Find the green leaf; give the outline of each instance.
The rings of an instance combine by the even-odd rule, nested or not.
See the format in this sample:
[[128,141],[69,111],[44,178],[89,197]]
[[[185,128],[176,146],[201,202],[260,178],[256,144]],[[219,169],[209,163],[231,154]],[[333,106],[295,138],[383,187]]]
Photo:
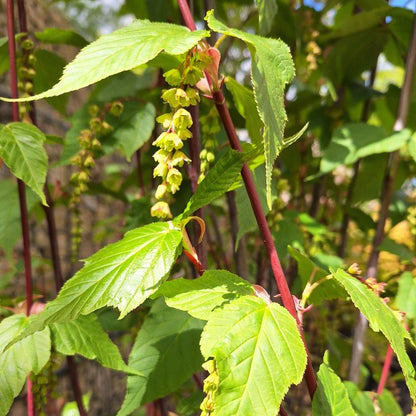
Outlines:
[[39,373],[42,368],[49,359],[51,346],[49,330],[48,328],[27,337],[16,343],[6,350],[6,346],[17,336],[22,332],[27,324],[27,317],[21,314],[9,316],[1,321],[0,326],[0,415],[6,415],[15,397],[20,393],[28,375],[30,372]]
[[336,26],[331,32],[326,35],[321,36],[319,40],[325,41],[336,38],[348,36],[374,27],[384,23],[384,19],[393,8],[387,4],[384,5],[373,9],[369,11],[362,11],[351,16],[343,20],[341,24]]
[[244,296],[213,311],[210,315],[201,338],[201,350],[205,358],[213,357],[216,361],[216,365],[219,377],[219,386],[214,399],[215,413],[219,415],[249,416],[276,416],[282,400],[291,384],[297,384],[301,381],[306,364],[306,353],[294,319],[287,310],[275,303],[268,304],[260,298],[252,296]]
[[167,276],[180,251],[182,239],[181,231],[173,227],[170,223],[153,223],[126,233],[125,237],[118,242],[106,246],[85,261],[85,266],[66,282],[56,299],[48,303],[43,312],[31,318],[31,322],[26,334],[34,332],[44,328],[47,324],[64,322],[75,319],[80,315],[86,315],[104,306],[110,306],[119,308],[121,318],[139,305],[158,289],[160,285]]
[[51,28],[47,28],[40,32],[35,32],[35,37],[43,43],[71,45],[77,47],[82,48],[88,44],[88,41],[84,37],[72,30],[67,29]]
[[366,391],[360,391],[358,387],[354,382],[344,381],[344,385],[348,393],[349,398],[357,416],[376,416],[372,399],[370,393]]
[[129,376],[127,384],[127,393],[122,407],[117,416],[128,415],[142,404],[164,396],[177,389],[195,372],[199,370],[203,361],[199,349],[199,340],[204,323],[190,316],[185,312],[167,307],[163,300],[159,299],[152,307],[150,312],[146,317],[137,337],[129,358],[129,366],[142,373],[145,377]]
[[330,172],[338,166],[343,164],[348,165],[352,164],[360,158],[363,158],[374,154],[387,153],[400,149],[410,138],[410,131],[406,129],[386,136],[382,128],[362,123],[355,123],[353,124],[348,124],[340,128],[335,131],[330,144],[325,150],[321,162],[320,169],[321,173]]
[[323,362],[320,366],[317,376],[318,386],[312,402],[312,416],[319,416],[324,415],[327,416],[357,416],[352,406],[348,395],[347,390],[341,380],[329,365],[327,351],[324,356]]
[[387,390],[383,390],[383,391],[379,396],[378,394],[377,401],[379,406],[382,412],[383,412],[382,415],[395,416],[403,416],[403,413],[401,409],[396,400],[391,392]]
[[210,312],[214,309],[239,297],[246,295],[254,295],[254,290],[251,284],[245,280],[234,274],[224,270],[207,270],[201,277],[191,280],[181,278],[164,282],[157,293],[157,295],[163,295],[168,306],[188,312],[193,317],[203,320],[207,320]]
[[0,37],[0,76],[9,70],[9,66],[8,45],[8,41],[7,37]]
[[272,26],[273,20],[277,12],[278,8],[277,3],[276,5],[276,0],[256,0],[258,10],[259,14],[259,31],[260,35],[267,35],[270,31]]
[[[15,245],[21,238],[21,225],[18,190],[17,190],[17,182],[11,180],[0,180],[0,246],[9,258],[11,257],[12,251]],[[26,188],[26,196],[27,208],[29,212],[39,201],[35,194],[28,188]]]
[[414,345],[411,337],[394,313],[386,304],[382,299],[377,296],[375,292],[362,283],[357,279],[339,268],[336,272],[332,271],[333,276],[346,290],[350,296],[353,303],[363,314],[369,322],[370,327],[376,332],[382,332],[389,342],[397,357],[402,370],[413,401],[416,401],[416,389],[415,370],[405,348],[405,340],[407,339],[413,345]]
[[2,158],[13,174],[24,182],[38,195],[44,205],[47,205],[43,191],[43,187],[45,183],[48,164],[47,155],[43,146],[45,139],[44,134],[36,127],[30,124],[21,122],[14,122],[7,125],[0,125],[0,158]]
[[218,160],[212,169],[210,169],[204,180],[200,183],[188,203],[183,215],[185,217],[189,216],[198,209],[206,205],[225,194],[238,179],[244,162],[244,155],[234,150],[228,149],[226,153]]
[[246,128],[252,141],[255,146],[263,146],[262,141],[261,130],[263,126],[263,123],[259,116],[253,92],[248,88],[242,85],[232,78],[228,76],[225,79],[225,83],[227,87],[232,94],[235,106],[240,115],[246,120]]
[[[79,409],[77,404],[75,400],[70,402],[66,402],[62,410],[61,416],[79,416]],[[82,396],[82,400],[85,410],[89,411],[89,405],[92,392],[89,392],[83,395]]]
[[128,161],[129,161],[134,152],[140,148],[151,136],[154,128],[156,112],[155,108],[152,103],[148,103],[143,106],[141,105],[138,109],[137,105],[127,108],[126,106],[120,118],[120,125],[117,127],[112,135],[117,141]]
[[66,355],[72,355],[79,354],[88,359],[96,359],[104,366],[116,370],[131,373],[133,372],[124,362],[117,347],[103,330],[93,314],[88,316],[79,316],[76,320],[50,325],[52,340],[54,346],[59,353]]
[[207,14],[208,25],[212,30],[241,39],[246,43],[252,56],[252,64],[251,73],[255,97],[258,107],[258,111],[264,125],[263,139],[266,164],[266,190],[268,207],[271,208],[271,176],[273,163],[283,147],[284,141],[284,130],[287,118],[284,106],[284,96],[286,84],[291,81],[294,76],[294,67],[288,46],[282,40],[266,38],[229,28],[216,19],[211,12]]
[[399,257],[401,261],[411,261],[414,256],[412,251],[405,245],[397,242],[387,237],[382,241],[382,243],[376,248],[380,251],[385,251],[395,255]]
[[325,59],[323,70],[332,81],[336,89],[346,80],[350,80],[360,75],[363,71],[370,70],[374,67],[380,54],[381,53],[388,38],[388,32],[384,24],[380,26],[361,31],[339,39],[337,42],[333,43],[332,47]]
[[399,285],[395,301],[398,308],[403,311],[406,312],[406,316],[410,319],[416,319],[416,279],[410,272],[406,272],[401,275],[399,281]]
[[204,37],[209,36],[209,31],[192,31],[182,26],[165,23],[155,23],[144,20],[139,20],[126,27],[116,30],[111,34],[102,36],[87,46],[67,65],[59,82],[49,90],[31,97],[21,99],[17,101],[30,101],[59,95],[86,87],[114,74],[129,70],[146,63],[154,58],[162,51],[175,55],[185,53]]
[[[35,65],[36,75],[34,79],[34,92],[39,93],[52,87],[58,81],[67,62],[59,56],[46,50],[38,49],[35,54],[37,60]],[[52,97],[45,100],[55,109],[65,116],[66,112],[66,108],[69,96],[67,93],[59,97]]]

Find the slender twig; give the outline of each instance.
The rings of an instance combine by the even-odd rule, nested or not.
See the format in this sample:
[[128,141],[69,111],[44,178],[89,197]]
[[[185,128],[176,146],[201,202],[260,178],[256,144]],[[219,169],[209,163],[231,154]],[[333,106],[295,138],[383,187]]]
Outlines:
[[280,416],[288,416],[286,411],[285,410],[281,404],[280,408],[279,413]]
[[[383,240],[385,235],[385,227],[389,213],[389,207],[391,202],[394,189],[394,184],[400,159],[399,151],[396,151],[389,154],[385,171],[380,199],[381,204],[375,233],[372,243],[370,255],[367,264],[366,277],[375,277],[377,274],[379,255],[379,246]],[[396,120],[392,131],[400,131],[405,127],[408,115],[413,78],[416,64],[416,12],[414,15],[412,32],[406,64],[404,81],[402,86]],[[358,382],[360,372],[359,368],[362,362],[363,342],[368,323],[363,315],[359,313],[358,323],[354,332],[352,355],[349,372],[349,379],[354,382]]]
[[[268,224],[261,205],[260,200],[248,167],[247,163],[244,163],[241,173],[250,201],[263,240],[273,273],[285,307],[297,322],[298,329],[303,341],[307,355],[307,364],[305,372],[305,378],[310,396],[313,397],[316,390],[317,384],[310,357],[305,341],[302,327],[298,317],[295,305],[286,280],[280,262]],[[213,91],[213,99],[230,143],[233,149],[242,152],[241,146],[223,94],[221,90]],[[195,23],[185,0],[177,0],[184,20],[189,29],[195,30]]]
[[393,350],[390,344],[389,344],[387,348],[385,359],[382,371],[381,376],[377,390],[377,393],[380,394],[383,392],[389,373],[392,360],[393,356]]
[[[24,182],[17,178],[19,201],[21,223],[23,242],[23,247],[25,271],[26,312],[29,316],[33,302],[32,283],[32,276],[29,229],[25,188]],[[16,55],[13,0],[7,0],[7,26],[10,68],[11,94],[11,98],[18,98]],[[29,376],[27,379],[27,416],[34,416],[34,408],[32,387],[32,383]],[[18,122],[19,118],[18,103],[12,102],[12,116],[14,122]]]
[[70,376],[71,384],[74,395],[75,400],[80,414],[80,416],[87,416],[87,413],[84,407],[82,399],[82,392],[80,388],[79,383],[77,371],[77,367],[73,356],[67,356],[67,360]]

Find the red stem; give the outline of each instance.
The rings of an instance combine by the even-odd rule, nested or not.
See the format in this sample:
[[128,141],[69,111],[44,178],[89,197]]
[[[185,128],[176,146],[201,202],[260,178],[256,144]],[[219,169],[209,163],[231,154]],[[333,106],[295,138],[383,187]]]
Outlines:
[[178,5],[185,24],[188,28],[192,31],[196,30],[196,26],[188,5],[186,0],[178,0]]
[[74,395],[80,415],[81,416],[87,416],[87,413],[84,407],[82,400],[82,393],[79,384],[76,364],[73,356],[67,356],[67,359],[70,376],[71,383]]
[[281,416],[288,416],[286,411],[285,410],[281,404],[279,414]]
[[[281,265],[267,221],[261,206],[259,197],[248,167],[245,162],[241,173],[252,207],[266,250],[276,282],[281,295],[284,306],[295,319],[297,323],[298,329],[303,341],[307,355],[307,366],[305,372],[305,378],[310,396],[312,398],[317,388],[317,384],[310,357],[305,341],[302,327],[284,274]],[[223,94],[221,90],[213,92],[213,99],[225,129],[232,148],[237,151],[242,152],[241,146]],[[186,25],[191,30],[197,29],[187,3],[185,0],[178,0],[179,7]]]
[[383,367],[381,376],[377,390],[377,393],[380,394],[383,392],[389,373],[393,356],[393,350],[390,344],[389,343],[386,353],[386,355]]
[[[18,178],[18,188],[20,212],[22,233],[25,270],[26,314],[30,316],[30,310],[33,302],[32,289],[32,274],[31,265],[30,244],[29,229],[27,211],[27,207],[24,183]],[[18,98],[17,76],[16,59],[16,54],[13,0],[7,0],[7,28],[10,66],[11,98]],[[32,385],[30,378],[28,376],[27,381],[27,416],[34,416],[34,411]],[[14,122],[19,122],[19,116],[18,105],[15,101],[12,105],[12,114]]]
[[[48,205],[43,207],[47,221],[56,289],[58,293],[64,282],[61,267],[53,204],[48,188],[46,183],[44,189],[46,198]],[[24,249],[26,284],[27,314],[29,314],[32,303],[32,278],[30,252],[30,244],[25,191],[25,184],[18,179],[20,205],[22,214],[24,211],[26,215],[21,215],[22,219],[22,228]],[[8,21],[12,27],[11,31],[13,42],[10,55],[10,72],[12,92],[12,98],[17,98],[18,94],[17,81],[16,58],[16,53],[14,41],[14,30],[13,1],[7,1],[12,5],[8,10]],[[82,402],[82,395],[79,385],[76,365],[73,357],[67,356],[67,362],[69,369],[71,382],[80,415],[85,416],[87,415]],[[20,32],[27,33],[27,22],[25,5],[24,0],[17,0],[19,24]],[[28,392],[27,399],[28,415],[33,415],[33,404],[32,383],[28,376],[27,388]],[[13,121],[19,121],[18,108],[18,103],[12,103],[13,109]],[[32,104],[30,114],[33,124],[36,125],[35,106],[36,105]],[[11,44],[9,31],[9,51]],[[28,247],[27,251],[24,247]]]

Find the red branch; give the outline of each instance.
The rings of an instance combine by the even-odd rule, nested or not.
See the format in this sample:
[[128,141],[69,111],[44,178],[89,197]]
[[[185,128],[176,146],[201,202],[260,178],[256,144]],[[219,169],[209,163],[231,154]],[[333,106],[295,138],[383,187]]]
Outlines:
[[390,344],[389,343],[386,353],[386,355],[383,367],[381,376],[377,390],[377,393],[380,394],[383,392],[389,373],[393,356],[393,350]]
[[[302,327],[297,315],[296,309],[284,274],[281,265],[267,221],[261,206],[259,197],[248,167],[245,162],[241,173],[252,207],[266,250],[272,269],[278,288],[281,294],[283,303],[285,307],[295,319],[307,353],[307,366],[305,372],[305,378],[308,388],[309,393],[312,399],[316,389],[317,384],[310,357],[305,341]],[[221,90],[213,92],[213,99],[225,129],[232,148],[240,152],[242,151],[240,143],[232,120],[225,102],[225,98]],[[195,30],[195,24],[186,1],[184,0],[178,0],[178,4],[182,14],[183,19],[190,30]]]

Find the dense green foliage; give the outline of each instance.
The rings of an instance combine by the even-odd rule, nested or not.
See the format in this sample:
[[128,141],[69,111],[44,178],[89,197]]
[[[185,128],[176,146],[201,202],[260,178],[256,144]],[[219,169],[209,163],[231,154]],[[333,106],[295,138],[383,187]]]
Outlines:
[[[19,195],[10,179],[0,179],[0,248],[6,255],[10,272],[0,277],[1,300],[0,345],[0,415],[6,415],[30,374],[35,394],[45,382],[44,374],[56,355],[71,356],[76,354],[126,374],[126,395],[118,415],[153,413],[159,407],[179,415],[230,416],[291,414],[334,415],[401,415],[416,410],[416,371],[411,359],[415,347],[416,291],[415,263],[416,207],[415,175],[416,147],[416,80],[412,80],[415,62],[407,58],[416,55],[414,14],[407,8],[389,6],[384,0],[319,1],[309,6],[302,1],[274,0],[221,1],[216,10],[205,10],[202,1],[193,1],[198,30],[187,29],[193,21],[182,1],[167,0],[134,2],[125,0],[119,14],[136,17],[132,23],[90,42],[74,31],[54,28],[16,38],[19,99],[2,97],[4,101],[19,103],[19,118],[0,126],[0,159],[20,182]],[[58,272],[60,259],[52,258],[58,295],[43,293],[45,304],[37,302],[25,317],[20,294],[13,291],[11,282],[21,271],[16,249],[20,233],[30,232],[22,218],[31,217],[32,230],[41,225],[46,213],[52,249],[58,244],[49,220],[56,204],[64,205],[72,220],[72,256],[76,261],[85,235],[82,201],[87,193],[121,203],[124,217],[124,237],[88,256],[81,268],[61,286]],[[32,111],[41,98],[72,123],[63,139],[38,130]],[[372,328],[361,359],[355,351],[362,338],[353,337],[357,309]],[[42,48],[46,44],[70,45],[82,49],[60,74],[63,58]],[[63,192],[46,178],[57,167],[68,166],[73,173]],[[67,114],[68,94],[89,86],[83,106],[71,115]],[[388,381],[387,388],[403,387],[393,395],[384,385],[390,364],[387,346],[395,353],[400,370]],[[118,338],[110,339],[99,318],[104,313],[117,310],[119,320],[111,325]],[[47,146],[59,147],[61,160],[48,166]],[[7,39],[0,38],[0,62],[8,60]],[[52,395],[34,396],[39,414]],[[31,255],[24,241],[26,288]],[[356,374],[348,375],[349,362],[358,359]],[[17,215],[25,184],[27,205]],[[118,347],[131,351],[126,365]],[[93,174],[111,161],[98,181]],[[0,72],[13,71],[14,66],[0,63]],[[305,379],[311,401],[298,385]],[[50,266],[48,258],[39,260],[46,271]],[[84,2],[74,2],[73,7],[85,10]],[[35,293],[43,287],[34,279]],[[377,393],[370,391],[382,379]],[[280,259],[276,259],[272,237]]]

